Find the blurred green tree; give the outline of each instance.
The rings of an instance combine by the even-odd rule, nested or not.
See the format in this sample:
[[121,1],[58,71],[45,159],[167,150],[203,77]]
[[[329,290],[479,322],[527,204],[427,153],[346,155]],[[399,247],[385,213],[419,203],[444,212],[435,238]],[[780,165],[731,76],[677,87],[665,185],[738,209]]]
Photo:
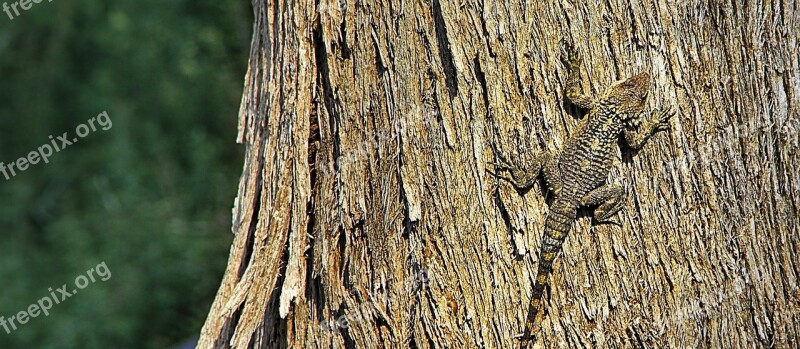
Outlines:
[[230,211],[241,167],[241,148],[235,145],[236,117],[246,65],[252,19],[248,1],[109,1],[89,0],[81,2],[42,2],[12,20],[0,15],[0,161],[8,164],[49,142],[48,136],[70,132],[105,109],[113,122],[112,129],[96,132],[51,157],[48,164],[38,163],[8,180],[0,175],[0,286],[0,316],[11,317],[65,283],[72,284],[75,278],[104,260],[113,275],[107,282],[98,281],[52,309],[48,317],[38,316],[9,334],[0,327],[0,348],[168,348],[198,333],[215,293],[226,262],[230,239]]

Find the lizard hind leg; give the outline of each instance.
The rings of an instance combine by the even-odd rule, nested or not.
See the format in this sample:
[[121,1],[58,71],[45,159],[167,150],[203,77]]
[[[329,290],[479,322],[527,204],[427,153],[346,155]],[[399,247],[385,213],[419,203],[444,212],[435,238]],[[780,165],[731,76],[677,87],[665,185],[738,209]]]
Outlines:
[[583,206],[601,205],[594,210],[594,217],[598,222],[605,223],[610,222],[609,219],[624,207],[625,199],[624,190],[619,184],[607,184],[594,189],[583,197],[579,203]]
[[511,182],[517,189],[526,189],[533,186],[543,166],[550,158],[549,152],[542,152],[532,156],[532,158],[518,162],[511,162],[498,154],[499,163],[494,164],[498,170],[504,170],[509,172],[511,178],[504,178]]
[[562,182],[561,173],[558,167],[557,156],[552,153],[548,153],[545,158],[543,158],[542,170],[547,187],[557,195],[560,195],[562,188]]

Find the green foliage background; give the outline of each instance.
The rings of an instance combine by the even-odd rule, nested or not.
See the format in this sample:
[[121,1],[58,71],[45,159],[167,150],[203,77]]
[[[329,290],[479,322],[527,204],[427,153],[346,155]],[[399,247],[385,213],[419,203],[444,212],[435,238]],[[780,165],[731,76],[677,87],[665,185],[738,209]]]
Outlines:
[[230,241],[231,209],[242,164],[243,148],[235,143],[236,120],[252,29],[252,13],[248,1],[173,0],[99,1],[57,1],[38,3],[12,20],[0,11],[0,161],[8,164],[49,142],[48,135],[75,134],[75,127],[105,110],[113,122],[113,128],[91,134],[51,157],[49,164],[39,163],[7,180],[0,174],[0,315],[8,319],[65,283],[72,287],[75,278],[104,261],[113,275],[107,282],[98,281],[52,309],[47,317],[41,315],[9,334],[0,326],[0,348],[171,348],[198,335],[220,281],[226,262]]

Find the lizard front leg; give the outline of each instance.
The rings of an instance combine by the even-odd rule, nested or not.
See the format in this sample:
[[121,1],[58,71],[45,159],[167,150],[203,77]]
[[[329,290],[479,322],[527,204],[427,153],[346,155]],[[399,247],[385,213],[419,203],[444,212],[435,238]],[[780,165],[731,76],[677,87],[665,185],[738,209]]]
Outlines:
[[595,100],[589,95],[584,93],[581,88],[580,71],[580,67],[582,60],[581,56],[573,46],[565,40],[560,41],[561,49],[561,58],[567,65],[569,70],[566,85],[565,93],[567,98],[575,105],[581,108],[588,109],[594,108],[595,104]]
[[616,214],[618,212],[624,207],[625,199],[623,188],[617,184],[605,184],[591,191],[583,197],[580,201],[581,206],[591,206],[599,204],[601,205],[594,210],[594,217],[597,221],[602,223],[609,222],[609,218]]
[[659,131],[665,131],[669,129],[668,119],[676,113],[671,106],[670,108],[654,111],[644,119],[629,123],[624,133],[625,140],[631,148],[640,149],[649,138],[655,133]]

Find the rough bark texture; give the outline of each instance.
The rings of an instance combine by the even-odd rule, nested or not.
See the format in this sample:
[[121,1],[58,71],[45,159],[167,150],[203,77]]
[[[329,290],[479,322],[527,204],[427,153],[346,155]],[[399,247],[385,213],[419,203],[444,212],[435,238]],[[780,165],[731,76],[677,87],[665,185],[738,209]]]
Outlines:
[[799,223],[800,197],[798,130],[800,126],[800,9],[794,0],[736,1],[609,1],[594,3],[555,1],[452,1],[254,0],[255,30],[242,104],[239,141],[246,145],[246,161],[234,212],[234,240],[228,269],[203,330],[199,348],[511,348],[524,323],[548,201],[542,183],[523,193],[485,172],[493,160],[492,145],[517,157],[559,147],[577,126],[583,113],[564,102],[565,67],[559,61],[558,40],[570,37],[584,57],[584,90],[597,93],[614,81],[647,69],[654,77],[649,106],[675,105],[671,132],[658,134],[639,153],[623,147],[610,179],[625,186],[629,199],[617,225],[593,225],[588,210],[582,211],[554,265],[538,347],[601,348],[795,348],[800,346]]

